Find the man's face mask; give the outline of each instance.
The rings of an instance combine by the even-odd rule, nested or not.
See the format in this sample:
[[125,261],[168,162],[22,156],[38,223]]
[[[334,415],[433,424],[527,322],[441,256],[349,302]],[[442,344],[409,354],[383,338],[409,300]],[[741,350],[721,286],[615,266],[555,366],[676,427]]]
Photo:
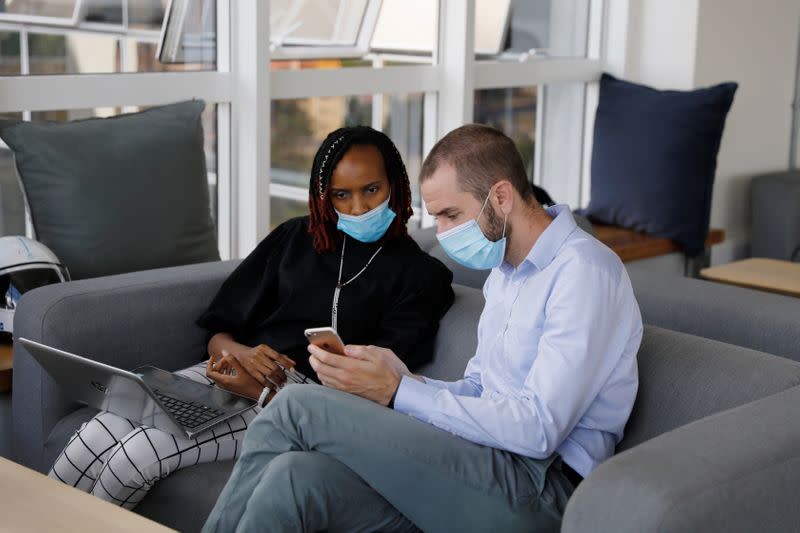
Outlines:
[[491,190],[477,217],[442,233],[436,235],[444,251],[455,261],[465,267],[477,270],[491,269],[500,265],[504,257],[506,245],[506,224],[508,214],[504,218],[502,238],[497,241],[490,241],[484,234],[477,221],[483,213],[491,196]]

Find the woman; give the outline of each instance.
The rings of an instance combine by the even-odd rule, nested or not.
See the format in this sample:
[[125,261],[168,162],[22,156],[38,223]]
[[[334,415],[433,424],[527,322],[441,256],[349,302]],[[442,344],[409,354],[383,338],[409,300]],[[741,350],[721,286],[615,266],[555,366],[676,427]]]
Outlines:
[[[439,320],[452,303],[451,273],[438,261],[425,254],[407,234],[406,224],[412,213],[410,185],[402,159],[388,136],[363,126],[339,129],[326,137],[313,162],[309,192],[310,216],[290,220],[273,230],[225,281],[198,324],[209,331],[208,361],[177,372],[185,377],[231,390],[266,403],[284,383],[317,379],[309,363],[304,329],[332,325],[346,343],[379,345],[394,350],[412,370],[430,360]],[[53,466],[50,476],[126,508],[134,508],[156,481],[185,466],[236,458],[246,427],[261,407],[256,407],[191,439],[181,439],[151,427],[142,426],[104,411],[79,428]]]

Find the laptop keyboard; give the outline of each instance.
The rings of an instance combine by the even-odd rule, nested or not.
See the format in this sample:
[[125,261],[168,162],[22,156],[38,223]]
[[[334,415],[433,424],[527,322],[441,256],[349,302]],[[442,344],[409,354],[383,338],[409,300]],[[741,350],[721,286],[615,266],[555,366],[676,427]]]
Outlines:
[[177,420],[181,424],[187,428],[191,429],[199,426],[223,414],[222,412],[209,407],[203,404],[195,402],[187,402],[166,394],[158,390],[154,390],[156,397],[162,402],[164,406]]

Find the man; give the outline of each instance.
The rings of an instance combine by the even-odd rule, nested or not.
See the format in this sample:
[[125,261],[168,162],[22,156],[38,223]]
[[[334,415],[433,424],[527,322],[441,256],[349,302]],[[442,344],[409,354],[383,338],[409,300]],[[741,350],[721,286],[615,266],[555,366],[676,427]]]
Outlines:
[[311,363],[326,387],[299,391],[290,387],[281,392],[248,430],[241,457],[206,526],[206,531],[259,530],[365,530],[484,531],[558,530],[565,504],[578,482],[613,453],[631,411],[638,385],[636,358],[642,335],[641,319],[627,274],[617,256],[579,228],[565,205],[544,210],[535,200],[520,157],[511,139],[490,127],[469,125],[454,130],[437,143],[424,163],[419,180],[427,210],[437,218],[439,241],[453,259],[470,268],[494,268],[484,286],[485,305],[478,328],[478,347],[460,382],[444,382],[412,375],[391,351],[373,346],[349,346],[344,357],[310,346]]

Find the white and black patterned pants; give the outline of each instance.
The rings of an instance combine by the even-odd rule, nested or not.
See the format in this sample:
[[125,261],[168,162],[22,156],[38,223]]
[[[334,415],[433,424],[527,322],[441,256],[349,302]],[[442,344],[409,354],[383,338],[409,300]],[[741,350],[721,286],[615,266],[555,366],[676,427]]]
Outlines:
[[[109,412],[101,412],[80,427],[70,440],[50,471],[49,476],[112,503],[133,510],[157,481],[182,468],[202,463],[230,460],[238,456],[246,429],[258,412],[256,407],[241,414],[215,426],[191,439],[179,438],[153,427],[142,426]],[[205,374],[206,363],[204,362],[175,373],[202,383],[214,384]]]

